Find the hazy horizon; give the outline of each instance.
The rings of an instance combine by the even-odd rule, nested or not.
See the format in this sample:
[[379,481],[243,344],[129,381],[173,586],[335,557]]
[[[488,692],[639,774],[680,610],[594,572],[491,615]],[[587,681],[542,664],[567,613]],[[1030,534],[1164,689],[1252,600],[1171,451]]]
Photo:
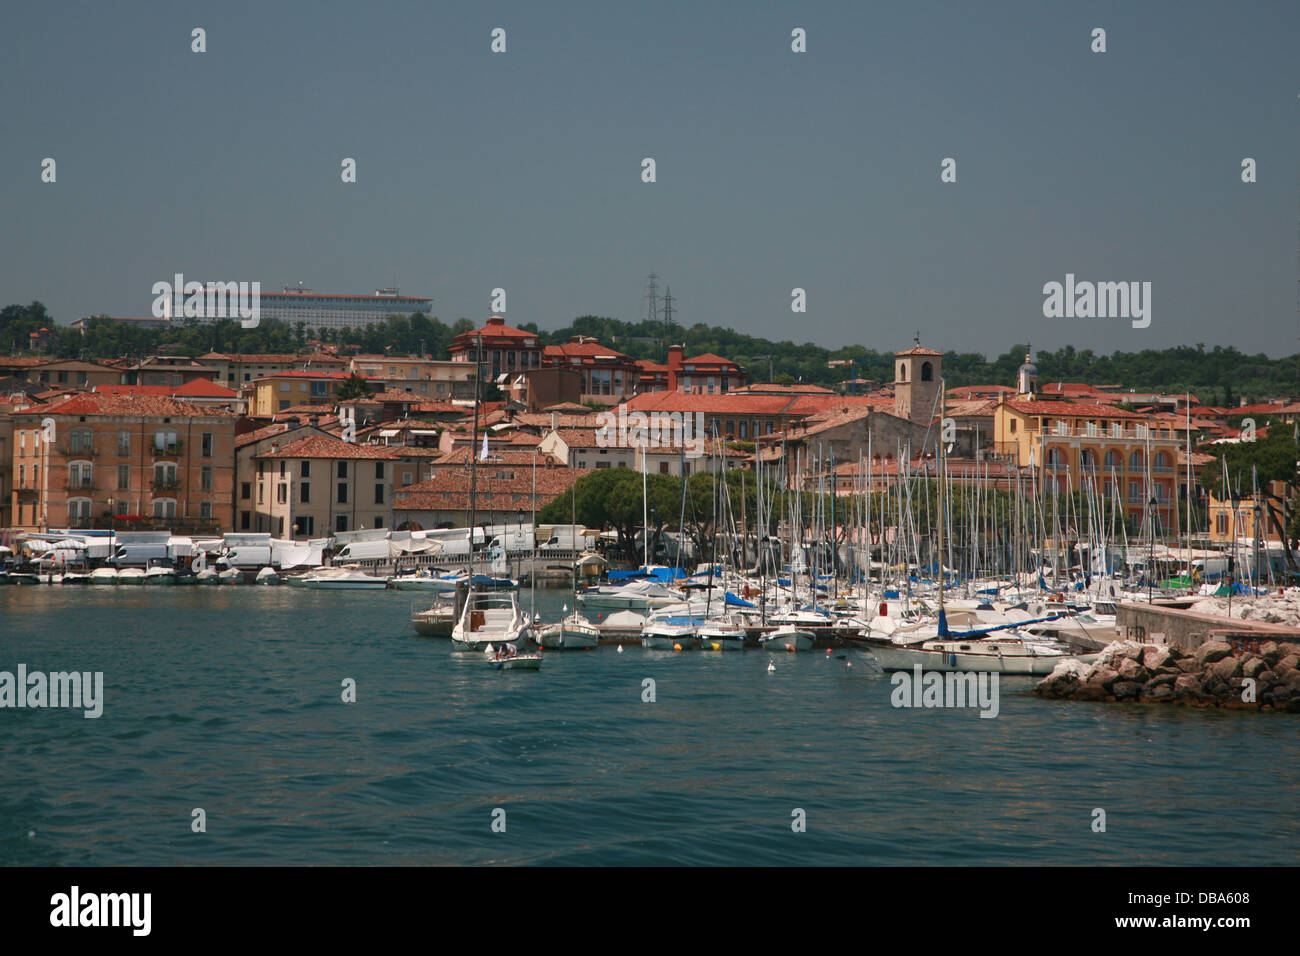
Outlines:
[[[740,10],[710,1],[612,9],[589,2],[555,6],[393,3],[363,8],[338,2],[226,7],[149,1],[124,8],[25,7],[6,13],[0,202],[11,225],[0,241],[0,305],[41,300],[61,325],[88,314],[150,315],[152,284],[178,273],[203,281],[260,281],[266,293],[300,281],[319,292],[368,294],[396,283],[404,295],[430,297],[441,321],[486,319],[493,288],[507,290],[506,322],[555,331],[584,314],[643,321],[646,275],[653,271],[674,294],[676,326],[704,323],[778,341],[894,351],[912,343],[995,358],[1016,343],[1108,353],[1204,343],[1282,358],[1297,353],[1300,108],[1300,5],[1210,3],[1074,4],[916,2],[866,10],[847,3],[775,4]],[[1077,281],[1150,283],[1150,327],[1136,329],[1128,318],[1044,318],[1045,283]],[[793,288],[806,289],[807,313],[790,312]],[[642,183],[642,158],[654,157],[657,182]],[[940,182],[942,160],[956,159],[956,182]],[[340,180],[343,159],[356,159],[356,183]],[[792,29],[806,29],[806,52],[792,52]],[[1243,158],[1257,162],[1257,182],[1242,182]],[[1096,27],[1106,29],[1106,53],[1091,52]],[[206,52],[192,52],[193,28],[205,29]],[[490,51],[496,27],[506,30],[506,52]],[[42,182],[44,158],[56,160],[56,181]]]

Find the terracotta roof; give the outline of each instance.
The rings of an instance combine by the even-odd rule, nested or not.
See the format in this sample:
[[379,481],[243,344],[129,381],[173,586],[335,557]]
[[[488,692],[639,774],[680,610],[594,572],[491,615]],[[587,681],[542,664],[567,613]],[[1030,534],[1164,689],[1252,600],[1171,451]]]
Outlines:
[[273,452],[267,452],[254,457],[264,459],[287,458],[312,459],[362,459],[395,460],[403,457],[397,449],[387,446],[345,442],[335,438],[318,435],[314,435],[293,442]]
[[236,436],[234,445],[238,449],[257,442],[265,438],[283,433],[298,425],[285,422],[276,422],[258,429]]
[[737,364],[731,360],[712,353],[704,353],[700,355],[689,357],[685,357],[681,360],[684,368],[687,365],[717,365],[734,366]]
[[932,356],[941,357],[943,353],[917,345],[915,345],[907,349],[893,354],[896,356],[906,356],[910,355],[917,356]]
[[580,342],[569,342],[557,345],[546,345],[543,350],[543,355],[549,359],[570,358],[575,357],[586,358],[607,357],[624,362],[633,362],[629,356],[614,349],[602,345],[596,340]]
[[97,386],[91,391],[104,394],[129,394],[180,396],[194,398],[207,398],[238,399],[238,393],[209,379],[194,379],[180,386],[128,385],[116,385],[110,384]]
[[[336,380],[346,380],[352,377],[353,373],[341,371],[329,371],[305,369],[276,371],[252,380],[256,382],[284,378],[298,378]],[[379,381],[379,379],[362,375],[356,376],[364,381]]]
[[1106,405],[1046,400],[1025,401],[1015,400],[1006,400],[1005,406],[1023,414],[1063,417],[1112,418],[1143,419],[1142,415]]
[[208,418],[233,416],[233,413],[174,399],[168,396],[156,395],[117,395],[98,393],[82,393],[41,409],[41,413],[48,415],[90,415],[158,417],[195,417]]

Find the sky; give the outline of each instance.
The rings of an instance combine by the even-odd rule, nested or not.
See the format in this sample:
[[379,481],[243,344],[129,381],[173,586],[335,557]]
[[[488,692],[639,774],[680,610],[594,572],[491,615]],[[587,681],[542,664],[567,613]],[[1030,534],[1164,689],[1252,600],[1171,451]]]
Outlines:
[[[10,4],[0,16],[0,305],[41,300],[62,324],[88,314],[148,315],[158,280],[261,281],[264,292],[299,282],[319,292],[367,293],[396,283],[404,295],[429,296],[440,319],[486,318],[494,288],[506,290],[506,320],[557,329],[583,314],[642,320],[649,272],[673,290],[676,323],[718,325],[774,339],[892,351],[912,344],[997,356],[1017,342],[1109,352],[1202,343],[1279,356],[1296,353],[1300,234],[1300,2],[1268,2],[709,2],[139,2]],[[1136,329],[1130,319],[1045,317],[1044,284],[1075,281],[1150,283],[1150,325]],[[343,159],[356,160],[356,182],[342,182]],[[1255,160],[1256,182],[1242,182],[1242,159]],[[806,312],[791,311],[793,289],[805,290]],[[505,30],[505,53],[491,51],[493,29]],[[806,30],[806,53],[792,51],[794,29]],[[955,160],[955,182],[940,181],[943,160]],[[656,182],[643,182],[644,158],[654,158]],[[55,160],[55,182],[42,182],[44,159]],[[203,28],[206,51],[193,52],[193,29]],[[1105,52],[1093,52],[1095,28],[1105,29]]]

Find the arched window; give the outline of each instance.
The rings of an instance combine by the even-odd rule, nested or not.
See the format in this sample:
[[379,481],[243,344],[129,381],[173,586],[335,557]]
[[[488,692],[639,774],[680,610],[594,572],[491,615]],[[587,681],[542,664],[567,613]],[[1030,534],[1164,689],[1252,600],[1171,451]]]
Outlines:
[[1167,452],[1161,451],[1154,455],[1153,466],[1156,471],[1166,471],[1170,470],[1170,458]]
[[88,490],[92,488],[92,464],[88,461],[73,461],[68,464],[68,490],[79,489]]
[[80,520],[88,520],[91,516],[91,511],[92,503],[90,498],[80,497],[70,497],[67,502],[68,515],[68,519],[70,523]]
[[1142,451],[1136,450],[1129,456],[1129,471],[1138,471],[1142,470],[1144,460]]
[[1111,450],[1106,453],[1104,461],[1104,466],[1107,470],[1118,469],[1122,467],[1122,463],[1121,456],[1115,450]]
[[899,361],[897,379],[900,382],[907,382],[906,367],[906,363]]
[[1095,452],[1091,449],[1084,449],[1081,454],[1081,467],[1087,471],[1095,471],[1097,466],[1096,457]]
[[931,362],[923,362],[921,369],[921,381],[928,382],[933,380],[933,368]]
[[176,499],[172,498],[155,498],[152,503],[153,515],[156,518],[171,518],[175,517],[176,511]]

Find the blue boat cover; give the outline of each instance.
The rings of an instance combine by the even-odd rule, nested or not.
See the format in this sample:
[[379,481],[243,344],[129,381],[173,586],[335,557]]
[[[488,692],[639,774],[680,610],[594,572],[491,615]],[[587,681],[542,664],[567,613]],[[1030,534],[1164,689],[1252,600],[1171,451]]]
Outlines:
[[736,606],[750,608],[757,607],[754,604],[739,598],[730,591],[726,591],[724,595],[724,601],[725,605]]

